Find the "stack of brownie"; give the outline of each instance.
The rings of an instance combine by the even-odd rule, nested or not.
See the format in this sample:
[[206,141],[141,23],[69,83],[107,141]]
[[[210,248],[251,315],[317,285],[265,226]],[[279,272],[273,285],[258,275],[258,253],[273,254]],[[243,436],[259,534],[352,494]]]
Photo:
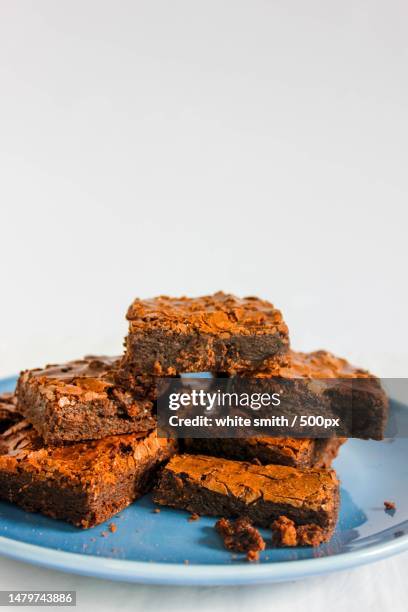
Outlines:
[[[253,540],[253,525],[273,528],[277,545],[316,545],[330,539],[336,525],[339,501],[339,487],[336,475],[330,466],[344,439],[299,439],[266,437],[230,439],[197,439],[184,442],[184,453],[179,454],[177,441],[157,437],[155,429],[155,407],[158,377],[177,377],[184,373],[207,372],[239,379],[269,380],[282,379],[293,381],[291,392],[302,403],[306,396],[303,382],[316,378],[371,378],[375,387],[371,393],[361,392],[353,410],[353,427],[356,437],[382,439],[387,412],[387,402],[378,380],[324,351],[308,354],[290,351],[288,329],[280,312],[269,302],[252,297],[241,299],[221,292],[200,298],[177,298],[160,297],[149,300],[136,299],[128,310],[129,329],[125,353],[121,358],[90,357],[63,365],[22,372],[18,381],[16,395],[4,396],[0,404],[0,483],[0,497],[16,503],[26,509],[69,521],[81,527],[90,527],[108,519],[155,485],[154,502],[183,509],[196,514],[241,518],[236,524],[219,521],[218,528],[229,547],[242,550],[242,541]],[[322,396],[315,390],[324,410],[329,404],[344,402],[344,396],[336,391]],[[236,544],[235,531],[241,543]]]
[[153,387],[142,397],[136,388],[132,393],[114,383],[115,359],[90,357],[60,366],[53,366],[24,372],[20,375],[15,396],[9,394],[0,396],[0,465],[0,498],[16,503],[28,511],[39,511],[51,517],[68,521],[79,527],[88,528],[107,520],[151,489],[159,468],[178,450],[176,441],[157,437],[153,412]]

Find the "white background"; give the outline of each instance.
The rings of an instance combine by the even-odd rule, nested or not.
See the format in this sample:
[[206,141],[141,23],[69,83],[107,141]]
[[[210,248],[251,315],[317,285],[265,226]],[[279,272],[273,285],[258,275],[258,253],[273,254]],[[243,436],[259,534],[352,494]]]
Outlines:
[[[0,261],[2,283],[0,329],[0,375],[90,353],[120,353],[126,328],[124,313],[133,297],[165,293],[198,295],[220,289],[269,298],[284,311],[296,349],[327,348],[384,376],[406,376],[408,363],[407,218],[408,79],[407,6],[403,0],[182,1],[1,1],[0,8]],[[407,555],[366,568],[289,585],[235,589],[170,589],[124,586],[65,576],[7,561],[0,561],[0,588],[77,587],[84,610],[94,597],[104,609],[183,610],[299,609],[400,610],[406,597]]]

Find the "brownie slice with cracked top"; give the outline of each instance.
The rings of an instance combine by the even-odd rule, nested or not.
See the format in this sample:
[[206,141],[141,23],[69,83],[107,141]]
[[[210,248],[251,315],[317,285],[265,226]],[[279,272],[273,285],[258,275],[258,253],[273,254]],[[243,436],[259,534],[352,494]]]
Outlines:
[[289,343],[288,330],[281,313],[270,302],[254,297],[238,298],[232,295],[219,292],[212,295],[194,298],[183,297],[177,298],[162,296],[147,300],[136,299],[128,309],[129,330],[126,340],[126,353],[121,366],[135,373],[145,372],[162,376],[171,376],[186,372],[223,371],[227,373],[257,368],[270,360],[282,359],[288,349]]
[[118,358],[102,356],[96,357],[91,356],[64,364],[47,366],[43,369],[28,370],[21,373],[17,385],[18,409],[35,428],[47,444],[62,444],[68,441],[99,439],[112,435],[128,433],[145,432],[155,427],[154,403],[156,396],[156,381],[153,377],[141,375],[134,377],[131,391],[122,384],[117,376],[117,368]]
[[164,468],[154,492],[155,503],[183,509],[199,514],[227,517],[245,516],[255,524],[264,527],[271,527],[272,523],[284,514],[297,525],[316,525],[321,533],[321,541],[327,541],[331,538],[337,521],[339,504],[339,483],[334,471],[313,468],[301,469],[285,466],[272,465],[260,466],[249,463],[199,455],[184,455],[175,455]]
[[79,527],[88,528],[107,520],[152,488],[158,469],[178,450],[176,441],[157,437],[155,432],[144,434],[140,433],[111,436],[100,440],[57,446],[46,446],[33,427],[26,420],[22,420],[0,435],[0,499],[14,503],[29,511],[38,511],[50,517],[67,521]]

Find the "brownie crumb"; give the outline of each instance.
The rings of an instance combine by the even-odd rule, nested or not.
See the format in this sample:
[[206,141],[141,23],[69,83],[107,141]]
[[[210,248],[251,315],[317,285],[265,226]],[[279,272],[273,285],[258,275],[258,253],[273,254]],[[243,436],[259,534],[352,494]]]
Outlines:
[[301,525],[297,527],[292,520],[285,516],[280,516],[272,525],[272,543],[279,547],[285,547],[308,546],[316,547],[326,540],[324,530],[316,524],[311,524]]
[[395,532],[394,535],[395,538],[401,537],[405,535],[404,531],[400,530],[399,530]]
[[241,517],[233,521],[223,518],[216,522],[215,528],[222,538],[226,548],[235,552],[243,552],[247,553],[247,560],[252,561],[256,560],[259,556],[258,552],[265,549],[265,542],[258,530],[252,524],[246,517]]
[[395,502],[389,501],[384,501],[384,506],[385,510],[396,510],[396,506]]
[[115,533],[117,531],[117,527],[115,523],[113,523],[113,522],[109,524],[109,529],[111,533]]
[[108,532],[107,531],[103,531],[102,533],[101,531],[101,537],[106,537],[108,536]]
[[196,521],[200,519],[200,515],[196,513],[192,513],[188,520],[190,522]]
[[254,550],[249,550],[246,555],[247,560],[250,562],[254,562],[259,560],[259,552]]
[[301,546],[307,546],[318,547],[325,539],[324,535],[324,531],[318,525],[312,524],[308,524],[297,527],[298,545]]
[[272,540],[274,545],[285,547],[293,547],[297,546],[297,537],[296,528],[294,522],[285,516],[281,516],[273,522],[272,527]]
[[160,513],[161,509],[160,511],[160,508],[154,508],[152,512],[157,514]]

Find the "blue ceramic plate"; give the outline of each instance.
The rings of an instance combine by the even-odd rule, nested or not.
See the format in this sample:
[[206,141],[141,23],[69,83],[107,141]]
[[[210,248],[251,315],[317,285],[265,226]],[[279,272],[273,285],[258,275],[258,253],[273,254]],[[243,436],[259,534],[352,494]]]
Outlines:
[[[280,549],[269,548],[263,552],[259,563],[250,564],[241,556],[234,557],[222,547],[213,527],[215,519],[203,517],[195,522],[189,522],[187,513],[162,508],[158,514],[152,512],[154,507],[148,495],[112,519],[117,528],[115,533],[109,532],[108,523],[86,531],[79,530],[65,523],[25,512],[8,503],[0,503],[0,553],[8,557],[51,568],[110,579],[159,584],[188,584],[211,585],[244,584],[291,580],[348,568],[378,560],[399,553],[408,548],[408,438],[402,438],[383,442],[348,441],[335,465],[342,481],[340,518],[335,535],[329,543],[318,548]],[[408,422],[408,408],[392,402],[392,419],[406,426]],[[13,389],[15,378],[0,381],[0,392]],[[384,511],[383,500],[395,501],[398,507],[394,513]],[[270,541],[270,534],[266,529],[263,536]]]

